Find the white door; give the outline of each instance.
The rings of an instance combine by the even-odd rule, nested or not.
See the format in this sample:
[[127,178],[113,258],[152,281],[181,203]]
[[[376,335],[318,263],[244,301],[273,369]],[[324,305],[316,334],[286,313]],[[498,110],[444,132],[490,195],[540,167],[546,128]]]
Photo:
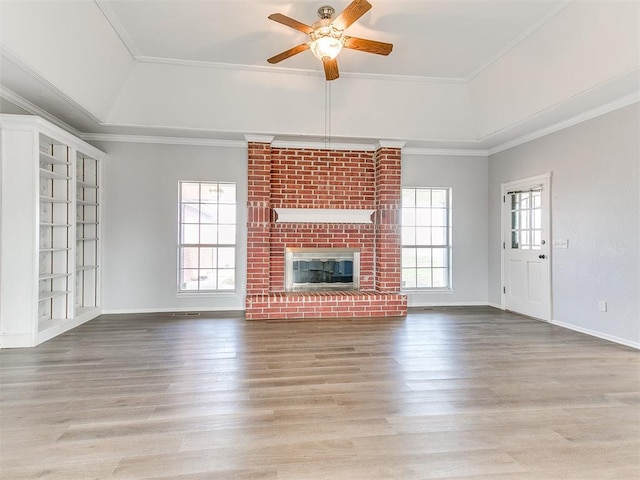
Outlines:
[[550,173],[502,185],[503,201],[502,215],[503,221],[503,305],[505,309],[547,321],[551,321],[550,228]]

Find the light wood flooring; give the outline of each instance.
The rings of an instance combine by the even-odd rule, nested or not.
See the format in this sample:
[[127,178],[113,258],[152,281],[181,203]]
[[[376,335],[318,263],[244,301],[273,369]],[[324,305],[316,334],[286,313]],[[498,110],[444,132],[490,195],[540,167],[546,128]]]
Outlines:
[[412,311],[405,319],[314,320],[278,322],[246,322],[241,318],[212,314],[194,318],[177,318],[167,314],[105,315],[34,349],[0,350],[0,478],[5,479],[103,479],[246,480],[510,479],[640,479],[640,355],[638,351],[486,306]]

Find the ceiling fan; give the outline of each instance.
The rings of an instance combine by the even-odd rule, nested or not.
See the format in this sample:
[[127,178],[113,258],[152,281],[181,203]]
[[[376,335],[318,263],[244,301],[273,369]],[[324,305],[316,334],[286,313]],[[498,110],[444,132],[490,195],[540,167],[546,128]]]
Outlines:
[[373,7],[367,0],[353,0],[336,18],[332,20],[335,10],[329,6],[323,6],[318,9],[319,20],[310,26],[279,13],[272,14],[268,18],[274,21],[290,27],[309,35],[310,41],[296,46],[268,59],[268,63],[275,64],[310,48],[314,55],[323,62],[326,80],[336,80],[339,76],[337,57],[343,47],[355,50],[382,55],[387,55],[392,52],[393,44],[347,36],[343,32],[369,10]]

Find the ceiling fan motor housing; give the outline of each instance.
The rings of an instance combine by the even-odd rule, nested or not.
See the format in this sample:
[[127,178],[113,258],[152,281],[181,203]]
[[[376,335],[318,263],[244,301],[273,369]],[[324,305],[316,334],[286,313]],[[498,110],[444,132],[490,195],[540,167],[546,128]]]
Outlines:
[[335,10],[333,7],[329,6],[323,6],[319,8],[317,12],[318,16],[322,19],[329,19],[335,14]]

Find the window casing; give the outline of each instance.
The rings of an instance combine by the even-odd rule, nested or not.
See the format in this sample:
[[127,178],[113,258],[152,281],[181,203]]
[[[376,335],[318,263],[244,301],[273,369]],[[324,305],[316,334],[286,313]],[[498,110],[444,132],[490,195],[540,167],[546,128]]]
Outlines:
[[194,292],[207,292],[232,291],[236,289],[236,184],[193,181],[180,181],[179,186],[179,210],[178,289],[179,293]]
[[402,193],[401,221],[402,243],[402,290],[408,290],[451,289],[451,188],[403,188]]

